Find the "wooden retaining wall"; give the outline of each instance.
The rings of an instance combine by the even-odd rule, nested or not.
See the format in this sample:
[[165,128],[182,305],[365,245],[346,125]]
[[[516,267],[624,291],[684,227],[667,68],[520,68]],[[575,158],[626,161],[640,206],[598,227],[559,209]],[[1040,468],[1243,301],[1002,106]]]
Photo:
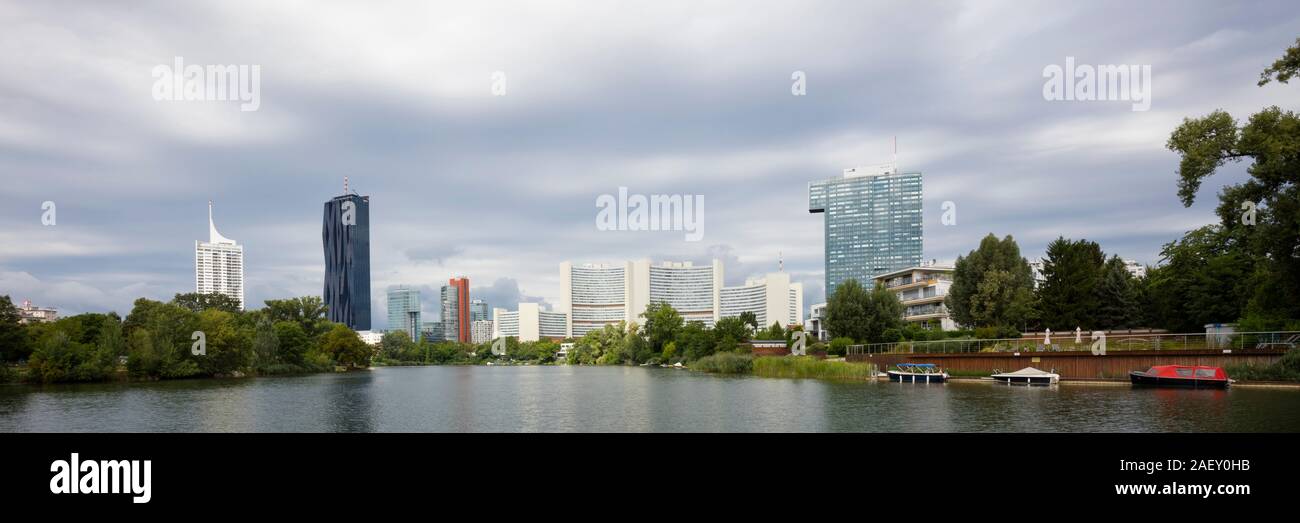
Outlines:
[[1056,352],[1004,352],[929,354],[854,354],[846,357],[847,361],[875,363],[882,371],[899,363],[933,363],[949,371],[991,372],[996,369],[1007,373],[1031,366],[1046,371],[1053,369],[1065,379],[1126,379],[1130,371],[1143,370],[1156,365],[1201,365],[1223,367],[1242,364],[1264,366],[1278,361],[1285,349],[1247,349],[1225,354],[1222,350],[1161,350],[1109,351],[1103,356],[1096,356],[1088,351]]

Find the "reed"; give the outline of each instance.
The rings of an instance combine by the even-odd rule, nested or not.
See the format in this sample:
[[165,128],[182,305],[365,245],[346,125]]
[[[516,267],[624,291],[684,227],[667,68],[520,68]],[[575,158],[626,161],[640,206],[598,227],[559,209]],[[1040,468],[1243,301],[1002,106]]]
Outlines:
[[749,355],[730,352],[721,352],[698,359],[691,363],[689,368],[697,371],[724,374],[745,374],[751,372],[754,359]]
[[840,361],[831,361],[804,356],[786,356],[782,357],[761,357],[753,360],[753,374],[758,376],[788,378],[868,379],[874,377],[877,371],[875,365],[862,363],[851,363]]

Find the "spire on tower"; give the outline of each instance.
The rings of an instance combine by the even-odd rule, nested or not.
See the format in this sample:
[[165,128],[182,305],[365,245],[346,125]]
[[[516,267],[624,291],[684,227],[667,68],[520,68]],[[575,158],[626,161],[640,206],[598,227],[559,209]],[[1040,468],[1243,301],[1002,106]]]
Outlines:
[[217,244],[230,244],[232,245],[236,243],[235,241],[224,237],[216,229],[213,217],[213,203],[210,199],[208,203],[209,207],[210,243]]

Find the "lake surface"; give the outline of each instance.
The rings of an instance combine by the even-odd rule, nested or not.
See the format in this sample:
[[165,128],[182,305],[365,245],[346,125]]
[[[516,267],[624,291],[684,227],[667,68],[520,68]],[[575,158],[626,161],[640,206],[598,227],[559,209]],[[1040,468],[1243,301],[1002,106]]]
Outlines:
[[929,384],[722,377],[672,369],[625,367],[400,367],[353,373],[223,380],[190,380],[146,383],[43,386],[0,385],[0,431],[99,432],[365,432],[369,431],[528,432],[751,432],[774,431],[870,432],[879,431],[936,432],[1010,431],[1089,432],[1300,432],[1300,390],[1239,388],[1224,390],[1131,389],[1128,385],[1065,384],[1052,387],[1012,387],[984,382]]

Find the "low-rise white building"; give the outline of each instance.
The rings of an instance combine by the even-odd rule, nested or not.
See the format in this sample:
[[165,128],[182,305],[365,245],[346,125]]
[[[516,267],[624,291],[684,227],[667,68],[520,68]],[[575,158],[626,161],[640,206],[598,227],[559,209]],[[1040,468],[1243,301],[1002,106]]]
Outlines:
[[358,331],[357,333],[361,340],[367,344],[372,346],[376,346],[380,344],[382,340],[383,334],[382,332],[372,331]]
[[804,331],[814,334],[819,341],[830,341],[829,333],[825,325],[827,302],[811,305],[809,318],[804,323]]
[[487,342],[493,339],[494,322],[491,320],[476,320],[471,323],[471,342],[475,344],[479,344]]
[[543,310],[538,303],[519,303],[516,311],[510,311],[500,308],[493,308],[493,315],[495,319],[492,339],[504,337],[515,337],[521,342],[537,341],[544,337],[551,339],[558,340],[566,338],[566,333],[568,325],[567,315],[563,313]]
[[879,275],[874,277],[876,282],[883,282],[887,289],[897,294],[904,308],[903,319],[908,322],[925,325],[936,324],[943,330],[957,330],[958,326],[951,318],[944,302],[952,283],[952,278],[955,270],[952,266],[932,264],[906,268]]

